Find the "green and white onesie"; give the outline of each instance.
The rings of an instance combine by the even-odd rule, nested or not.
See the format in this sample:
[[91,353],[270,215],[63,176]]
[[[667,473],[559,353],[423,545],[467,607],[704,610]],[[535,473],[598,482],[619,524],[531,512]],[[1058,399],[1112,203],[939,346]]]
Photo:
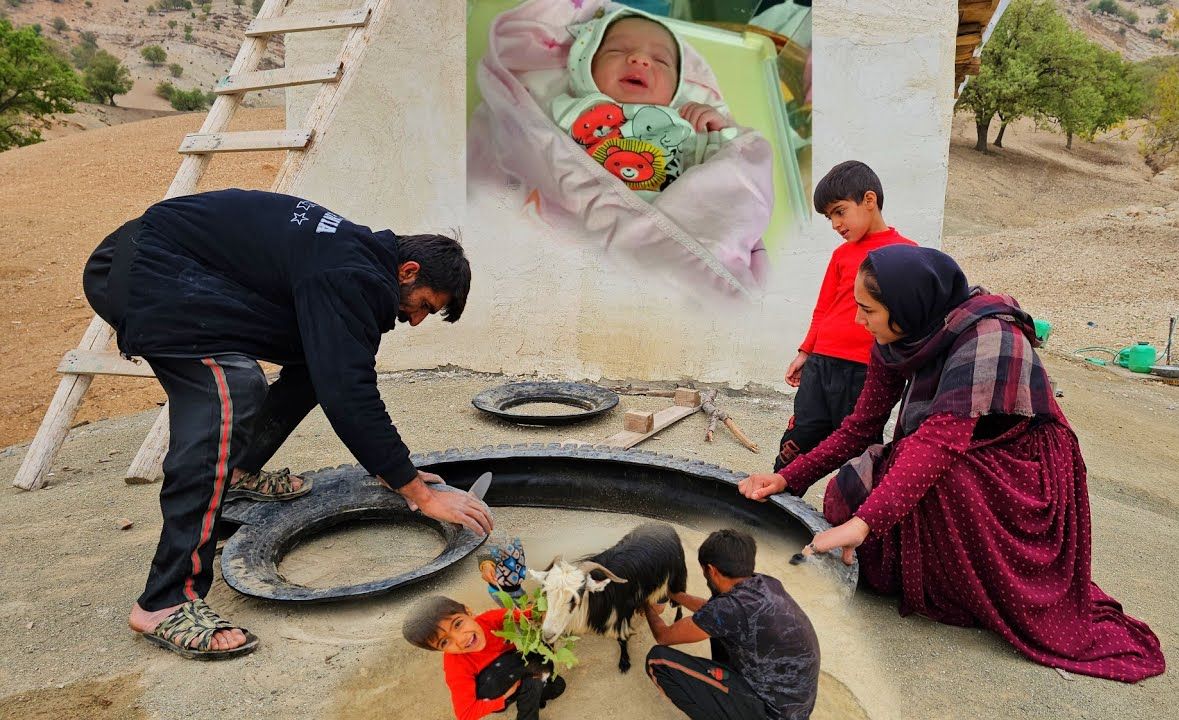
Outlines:
[[551,108],[554,121],[608,171],[645,199],[650,200],[691,166],[702,163],[738,134],[737,128],[697,133],[689,122],[680,116],[678,108],[688,101],[683,80],[683,42],[670,28],[678,48],[677,88],[670,106],[619,103],[599,90],[592,76],[592,61],[609,25],[622,17],[639,16],[664,24],[659,18],[630,8],[623,7],[587,22],[568,26],[575,39],[568,56],[569,92],[554,98]]

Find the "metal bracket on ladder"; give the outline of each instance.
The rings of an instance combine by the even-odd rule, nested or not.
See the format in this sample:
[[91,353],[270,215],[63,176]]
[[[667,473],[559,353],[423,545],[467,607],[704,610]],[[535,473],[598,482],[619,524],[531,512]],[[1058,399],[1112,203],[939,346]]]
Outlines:
[[[282,15],[283,8],[290,0],[265,0],[246,32],[246,38],[227,75],[221,78],[214,89],[218,95],[198,132],[186,136],[179,150],[184,158],[165,198],[193,193],[210,159],[217,153],[283,149],[288,151],[271,189],[281,193],[293,186],[317,137],[328,127],[354,79],[362,58],[393,0],[369,0],[358,8],[342,12]],[[95,315],[77,348],[65,354],[57,370],[64,375],[12,484],[25,490],[43,487],[47,473],[67,435],[69,428],[94,375],[153,376],[149,367],[139,359],[130,361],[107,349],[114,335],[113,329]],[[306,115],[303,129],[244,132],[225,131],[245,92],[262,89],[302,85],[320,83],[320,89]],[[350,28],[336,63],[262,71],[257,69],[271,35]],[[127,472],[127,483],[151,482],[160,477],[168,442],[168,407],[163,408]]]

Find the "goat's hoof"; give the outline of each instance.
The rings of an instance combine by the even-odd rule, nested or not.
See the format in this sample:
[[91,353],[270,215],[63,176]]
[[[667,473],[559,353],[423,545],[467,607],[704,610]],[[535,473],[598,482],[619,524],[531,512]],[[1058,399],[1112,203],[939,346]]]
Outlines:
[[627,673],[631,667],[631,663],[628,659],[624,659],[619,662],[618,668],[621,673]]

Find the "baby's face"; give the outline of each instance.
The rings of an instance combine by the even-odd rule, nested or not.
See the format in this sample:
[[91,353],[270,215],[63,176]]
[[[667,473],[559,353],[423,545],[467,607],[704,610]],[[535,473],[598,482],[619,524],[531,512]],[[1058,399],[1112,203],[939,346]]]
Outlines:
[[678,57],[677,46],[669,31],[658,23],[642,18],[624,18],[611,25],[594,56],[591,68],[592,76],[599,90],[618,102],[640,104],[669,105],[674,97],[678,82]]

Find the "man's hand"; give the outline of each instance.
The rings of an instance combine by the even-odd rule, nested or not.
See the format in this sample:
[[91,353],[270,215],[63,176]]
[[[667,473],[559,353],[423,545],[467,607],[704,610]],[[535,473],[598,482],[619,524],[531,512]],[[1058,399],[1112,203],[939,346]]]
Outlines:
[[729,127],[728,121],[714,108],[706,104],[694,102],[687,102],[679,108],[680,115],[692,125],[696,132],[715,131]]
[[490,510],[483,501],[465,492],[429,488],[428,484],[444,484],[439,476],[419,471],[417,477],[396,490],[405,497],[410,508],[419,510],[427,516],[437,520],[463,525],[480,536],[490,533],[493,528],[493,520]]
[[782,476],[775,473],[763,473],[759,474],[752,474],[738,482],[738,490],[745,498],[764,502],[767,497],[784,491],[786,487],[786,481]]
[[[416,478],[427,484],[446,484],[443,478],[436,474],[419,470]],[[410,510],[415,511],[419,510],[418,506],[411,500],[407,498],[407,502]]]
[[787,384],[793,387],[799,387],[801,380],[801,374],[803,367],[809,356],[807,352],[799,351],[795,358],[791,362],[788,367],[784,378]]

